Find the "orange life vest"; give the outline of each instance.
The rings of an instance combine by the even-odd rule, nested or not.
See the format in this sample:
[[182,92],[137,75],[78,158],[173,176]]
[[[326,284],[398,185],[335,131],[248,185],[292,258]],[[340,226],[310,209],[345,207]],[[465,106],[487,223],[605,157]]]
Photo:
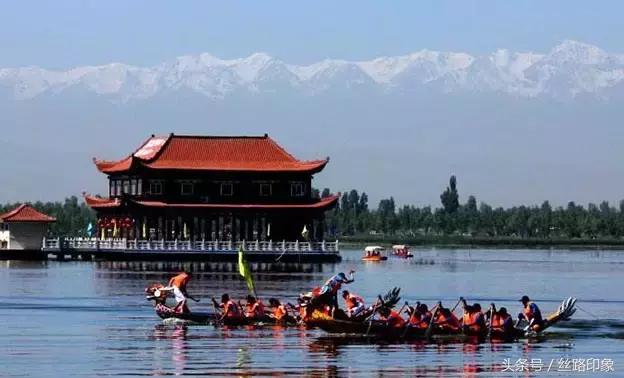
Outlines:
[[429,323],[431,319],[432,314],[428,311],[424,314],[423,314],[418,311],[414,311],[410,317],[409,320],[410,325],[417,328],[422,329],[426,329],[429,327]]
[[509,313],[504,316],[497,313],[493,313],[491,321],[492,330],[503,331],[505,330],[505,322],[512,317],[510,317]]
[[405,320],[395,311],[393,309],[387,317],[382,316],[382,320],[385,320],[388,324],[389,326],[397,328],[401,328],[405,326],[406,323]]
[[349,311],[356,307],[361,303],[364,301],[361,297],[351,294],[349,294],[346,299],[346,307]]
[[263,304],[259,301],[254,302],[256,303],[247,303],[246,305],[246,309],[245,316],[249,318],[258,318],[264,316],[264,308]]
[[482,313],[480,312],[469,312],[465,311],[463,317],[463,326],[468,328],[472,331],[478,332],[482,330],[482,325],[480,321],[482,318]]
[[170,279],[169,284],[169,286],[174,286],[180,289],[185,289],[188,282],[189,282],[190,278],[190,277],[187,273],[183,272],[179,274]]
[[238,306],[231,300],[230,300],[223,305],[224,310],[224,314],[226,314],[226,317],[239,317],[240,315]]
[[460,325],[459,321],[456,316],[452,313],[448,316],[446,316],[439,310],[434,321],[436,325],[443,329],[454,331],[458,331],[460,329]]
[[273,312],[274,318],[279,321],[280,320],[284,318],[288,313],[287,310],[284,305],[280,305],[276,307]]

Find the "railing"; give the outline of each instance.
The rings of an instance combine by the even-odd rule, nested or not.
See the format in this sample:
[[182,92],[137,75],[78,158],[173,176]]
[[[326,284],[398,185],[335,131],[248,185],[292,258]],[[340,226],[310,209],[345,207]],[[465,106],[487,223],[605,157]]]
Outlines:
[[310,252],[318,252],[339,253],[339,242],[326,242],[272,241],[221,241],[159,240],[119,239],[73,238],[43,238],[43,250],[113,250],[154,251],[173,251],[178,252],[191,251],[195,252],[200,251],[225,252],[237,251],[241,247],[247,252],[295,252],[299,253]]

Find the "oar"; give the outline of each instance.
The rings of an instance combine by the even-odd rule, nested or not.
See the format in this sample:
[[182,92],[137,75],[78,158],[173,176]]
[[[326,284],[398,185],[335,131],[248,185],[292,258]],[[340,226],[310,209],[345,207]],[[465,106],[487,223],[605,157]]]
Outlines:
[[215,316],[215,326],[219,326],[222,321],[221,317],[220,317],[218,309],[216,304],[214,298],[212,298],[213,310],[214,308]]
[[381,296],[379,296],[377,300],[377,301],[373,307],[373,311],[366,320],[364,321],[369,320],[369,324],[366,332],[365,337],[367,337],[369,333],[372,326],[372,324],[373,318],[379,307],[379,302],[382,301]]
[[430,322],[426,331],[425,332],[425,338],[429,339],[431,335],[436,314],[439,309],[441,305],[441,302],[438,302],[435,307],[431,317]]
[[463,298],[464,297],[460,297],[454,307],[452,308],[451,313],[453,313],[462,300]]
[[492,327],[494,311],[494,304],[492,303],[490,307],[490,313],[488,329],[488,333],[487,337],[490,338],[491,338],[492,331]]

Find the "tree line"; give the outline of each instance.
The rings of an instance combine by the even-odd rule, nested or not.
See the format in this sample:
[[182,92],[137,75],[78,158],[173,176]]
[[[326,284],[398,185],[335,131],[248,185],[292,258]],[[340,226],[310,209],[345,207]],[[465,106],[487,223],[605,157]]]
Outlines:
[[[393,197],[381,200],[376,209],[370,209],[367,194],[354,189],[343,193],[336,208],[327,213],[326,221],[327,227],[326,232],[337,237],[346,236],[394,235],[400,237],[441,236],[493,237],[521,238],[616,239],[624,237],[624,200],[620,201],[619,207],[613,207],[606,200],[598,204],[591,203],[584,207],[571,201],[565,206],[553,207],[547,200],[538,206],[493,207],[483,202],[478,203],[475,196],[469,195],[465,203],[460,203],[456,176],[451,176],[449,184],[440,195],[440,207],[434,208],[430,206],[419,207],[410,205],[397,206]],[[331,195],[330,189],[324,189],[319,195],[323,197]]]
[[[611,239],[624,238],[624,199],[616,208],[604,200],[599,204],[590,203],[586,207],[570,201],[566,206],[553,207],[547,200],[538,206],[493,207],[483,202],[478,203],[476,197],[471,195],[461,204],[456,179],[453,175],[441,194],[439,207],[426,206],[420,207],[409,205],[397,206],[393,197],[380,200],[376,208],[370,208],[367,194],[354,189],[341,194],[337,206],[326,214],[326,235],[337,237],[359,236],[363,238],[379,235],[389,235],[407,238],[425,236],[459,236],[493,238],[499,237],[526,238]],[[63,201],[30,203],[34,208],[57,219],[50,227],[50,236],[86,236],[88,223],[95,225],[95,212],[73,195]],[[330,189],[326,188],[322,191],[314,190],[313,196],[322,198],[332,195]],[[0,205],[0,214],[18,207],[19,203]]]

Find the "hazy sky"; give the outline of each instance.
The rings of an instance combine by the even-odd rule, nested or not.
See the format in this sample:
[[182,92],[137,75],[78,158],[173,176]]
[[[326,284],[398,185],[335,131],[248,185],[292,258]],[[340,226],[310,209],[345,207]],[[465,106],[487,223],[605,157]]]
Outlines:
[[610,51],[624,51],[623,27],[624,1],[588,1],[396,1],[390,2],[368,1],[229,1],[93,1],[20,1],[3,1],[0,11],[0,67],[34,65],[50,68],[66,68],[79,65],[107,63],[117,61],[139,65],[152,65],[179,55],[209,52],[224,58],[245,56],[260,50],[292,63],[305,63],[327,58],[362,59],[384,55],[396,55],[423,49],[462,51],[473,53],[487,53],[501,47],[517,50],[545,51],[562,40],[573,39],[591,43]]

